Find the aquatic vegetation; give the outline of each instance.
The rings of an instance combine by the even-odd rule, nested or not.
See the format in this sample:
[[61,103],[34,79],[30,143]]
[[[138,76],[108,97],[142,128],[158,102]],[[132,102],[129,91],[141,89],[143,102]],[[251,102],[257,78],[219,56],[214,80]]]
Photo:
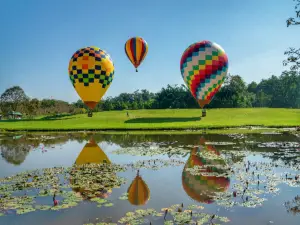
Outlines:
[[[157,210],[151,208],[147,209],[139,209],[132,212],[127,212],[124,217],[120,218],[117,223],[123,224],[138,225],[152,222],[159,223],[156,221],[161,221],[160,224],[164,221],[164,224],[196,224],[200,224],[209,223],[213,222],[215,224],[219,224],[226,223],[230,221],[227,217],[224,217],[213,214],[207,214],[200,211],[204,208],[201,206],[193,205],[187,206],[187,209],[184,209],[183,205],[176,204],[169,207],[161,209],[161,212],[155,211]],[[98,223],[94,224],[90,223],[84,225],[90,225],[107,224],[105,223]]]
[[205,145],[236,145],[236,143],[232,142],[205,142]]
[[41,136],[31,137],[27,137],[28,140],[38,140],[42,142],[48,140],[57,139],[61,137],[57,136],[51,136],[39,135]]
[[113,188],[121,187],[120,186],[127,181],[123,178],[116,176],[115,172],[123,172],[127,169],[119,165],[115,164],[107,164],[85,164],[73,167],[69,172],[70,176],[70,187],[76,192],[80,193],[83,198],[90,199],[96,197],[103,197],[104,193]]
[[146,222],[145,219],[145,217],[151,217],[149,216],[156,217],[160,217],[164,214],[158,212],[154,209],[150,209],[152,208],[144,210],[143,209],[139,209],[133,212],[127,212],[124,217],[120,218],[118,222],[122,224],[129,224],[133,225],[142,224]]
[[231,134],[227,134],[227,136],[231,137],[233,139],[242,139],[246,137],[245,134],[237,133],[233,133]]
[[121,200],[127,200],[128,198],[128,193],[126,192],[122,194],[119,198]]
[[133,169],[147,169],[158,170],[162,168],[171,166],[171,167],[184,165],[185,163],[184,161],[172,159],[168,160],[158,159],[153,159],[149,160],[143,160],[135,161],[137,162],[130,164],[125,165]]
[[266,148],[264,147],[273,148],[296,148],[300,147],[300,143],[298,142],[263,142],[265,143],[258,144],[258,147]]
[[212,222],[215,224],[225,223],[230,221],[227,217],[223,217],[213,214],[209,214],[201,212],[199,211],[203,209],[203,208],[196,205],[192,205],[188,206],[186,210],[184,209],[183,205],[176,204],[171,206],[167,209],[170,216],[166,215],[165,217],[165,221],[169,224],[202,224],[210,222],[211,223]]
[[188,153],[189,151],[190,150],[186,147],[177,147],[167,146],[169,147],[154,146],[148,145],[150,146],[142,146],[132,147],[122,148],[112,152],[114,154],[123,155],[142,156],[150,156],[163,155],[178,156],[182,156]]
[[292,213],[293,215],[300,214],[300,197],[298,194],[293,200],[285,202],[284,205],[285,206],[288,213]]
[[[224,192],[216,192],[212,193],[208,192],[209,197],[213,199],[217,205],[228,207],[238,206],[252,208],[260,206],[268,199],[260,196],[273,195],[278,194],[280,190],[277,186],[283,183],[293,187],[300,187],[300,179],[299,167],[286,167],[284,163],[280,161],[276,161],[271,163],[263,162],[252,162],[246,159],[251,155],[254,156],[254,154],[246,151],[238,151],[240,152],[233,151],[235,155],[245,156],[243,162],[232,162],[231,152],[227,151],[222,155],[213,154],[208,151],[198,151],[195,155],[205,158],[205,164],[200,165],[196,165],[191,168],[184,169],[194,176],[215,177],[220,177],[234,178],[235,182],[231,189]],[[221,158],[225,158],[226,164],[224,165],[211,163],[211,160],[221,160]],[[275,168],[284,168],[290,172],[284,174],[277,171]],[[264,152],[259,155],[268,156],[272,155],[275,153],[270,153]],[[221,168],[227,172],[220,173]],[[212,171],[206,170],[212,168],[217,171],[210,170]]]
[[[58,167],[29,171],[17,174],[13,176],[0,179],[0,212],[4,213],[9,210],[13,210],[18,214],[28,213],[37,210],[60,210],[76,206],[85,199],[90,199],[98,203],[98,206],[112,207],[113,203],[101,198],[105,197],[103,193],[113,188],[117,188],[126,182],[124,178],[119,177],[114,174],[117,172],[121,172],[126,170],[122,166],[113,164],[87,164],[68,168]],[[54,194],[62,198],[62,200],[58,205],[53,205],[51,198]],[[48,199],[49,205],[43,205],[37,204],[39,198],[44,198]]]

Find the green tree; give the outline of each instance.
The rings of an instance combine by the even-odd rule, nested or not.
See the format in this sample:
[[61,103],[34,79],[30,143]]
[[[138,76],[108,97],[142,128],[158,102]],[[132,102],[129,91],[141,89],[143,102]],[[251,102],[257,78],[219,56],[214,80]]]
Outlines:
[[248,92],[246,83],[243,80],[241,76],[237,75],[228,75],[225,80],[224,84],[220,90],[212,101],[207,107],[212,108],[217,108],[221,107],[232,108],[251,107],[252,105],[253,94],[251,94]]
[[299,11],[300,5],[300,0],[293,0],[295,3],[295,11],[296,17],[291,17],[288,19],[287,19],[286,23],[287,21],[287,27],[289,27],[291,25],[299,25],[300,23],[300,19],[299,21],[300,15],[300,9]]
[[[285,66],[290,65],[290,69],[293,70],[299,71],[300,69],[300,47],[299,49],[293,48],[289,48],[288,50],[283,53],[286,55],[287,55],[287,59],[283,61],[283,65]],[[291,25],[300,25],[300,0],[294,0],[296,4],[295,7],[295,9],[296,17],[292,17],[287,20],[287,27],[289,27]]]
[[9,104],[5,102],[2,102],[0,99],[0,109],[3,116],[7,115],[11,109]]
[[282,74],[279,78],[279,84],[278,93],[274,93],[277,97],[281,98],[281,103],[280,107],[284,107],[299,108],[300,102],[300,73],[299,73],[295,71],[286,71],[282,73]]
[[10,105],[11,110],[16,111],[17,109],[21,104],[29,99],[22,88],[18,86],[13,86],[13,87],[6,89],[2,95],[1,94],[0,100],[2,103]]
[[252,81],[249,85],[248,83],[247,91],[251,93],[256,93],[257,85],[257,83],[253,81],[253,83]]
[[255,104],[256,107],[269,107],[271,104],[271,96],[266,94],[261,90],[259,90],[256,95],[256,99]]
[[26,114],[30,115],[29,116],[29,117],[33,117],[33,116],[37,115],[37,112],[40,106],[40,103],[38,99],[35,98],[24,102],[23,104]]

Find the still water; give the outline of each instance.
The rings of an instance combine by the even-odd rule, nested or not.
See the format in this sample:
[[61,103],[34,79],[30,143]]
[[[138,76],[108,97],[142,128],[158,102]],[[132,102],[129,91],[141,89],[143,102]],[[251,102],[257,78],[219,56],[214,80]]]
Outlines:
[[[29,134],[14,136],[0,136],[0,197],[0,224],[7,225],[76,225],[104,223],[133,224],[182,224],[186,223],[203,224],[234,224],[238,225],[269,224],[300,224],[300,149],[299,134],[278,134],[274,133],[254,134],[204,134],[144,135],[85,133]],[[41,175],[37,173],[44,168],[53,168]],[[141,209],[146,211],[135,211]]]

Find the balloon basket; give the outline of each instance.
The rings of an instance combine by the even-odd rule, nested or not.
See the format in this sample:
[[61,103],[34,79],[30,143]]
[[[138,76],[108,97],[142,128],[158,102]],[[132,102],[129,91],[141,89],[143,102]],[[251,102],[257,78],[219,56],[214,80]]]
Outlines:
[[202,117],[206,117],[206,110],[202,110]]
[[92,112],[88,112],[88,117],[92,117],[93,115],[93,113]]

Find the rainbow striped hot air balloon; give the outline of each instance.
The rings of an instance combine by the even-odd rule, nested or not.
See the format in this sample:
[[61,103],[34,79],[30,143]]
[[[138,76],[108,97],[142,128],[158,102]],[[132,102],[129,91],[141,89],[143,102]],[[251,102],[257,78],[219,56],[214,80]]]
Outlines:
[[223,83],[228,70],[228,59],[226,54],[222,47],[215,43],[208,41],[202,41],[193,44],[188,47],[184,52],[181,58],[180,65],[181,74],[183,79],[190,91],[193,96],[198,102],[201,108],[210,103],[214,96],[218,91]]
[[146,56],[148,51],[148,45],[146,41],[143,38],[139,37],[131,37],[125,44],[125,52],[128,58],[134,66],[136,68],[136,72],[138,72],[138,70],[137,69],[142,62]]
[[132,182],[128,189],[127,194],[128,192],[128,201],[133,205],[145,205],[150,198],[150,191],[147,185],[138,173],[134,180]]
[[209,165],[213,166],[209,168],[204,168],[200,171],[205,172],[209,172],[222,173],[226,171],[215,167],[212,165],[225,165],[225,161],[220,159],[214,160],[209,159],[197,156],[197,151],[205,151],[214,154],[221,155],[212,145],[208,148],[200,145],[200,147],[195,147],[192,151],[190,156],[184,168],[182,175],[182,185],[186,193],[193,199],[197,201],[209,204],[213,202],[214,193],[226,191],[228,189],[230,182],[229,178],[225,177],[221,177],[210,175],[206,176],[200,175],[192,175],[186,168],[192,168],[197,165],[200,166]]

